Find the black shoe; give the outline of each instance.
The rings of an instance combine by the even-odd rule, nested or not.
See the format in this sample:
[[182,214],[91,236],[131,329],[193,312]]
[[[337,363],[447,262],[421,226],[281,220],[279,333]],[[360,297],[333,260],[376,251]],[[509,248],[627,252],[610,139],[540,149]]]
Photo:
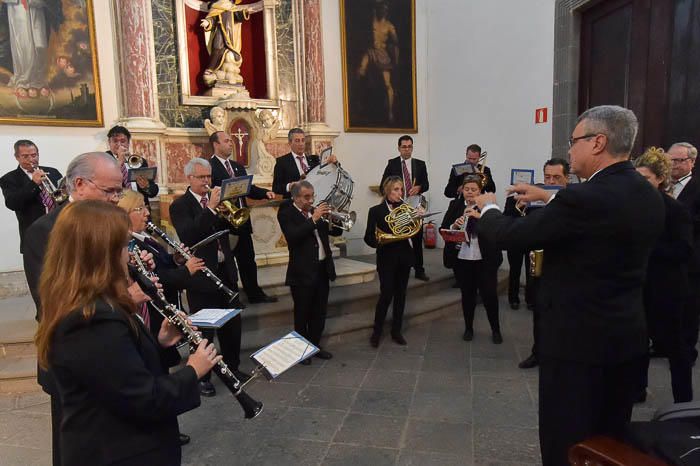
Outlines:
[[303,360],[299,363],[306,366],[311,365],[311,359],[310,357],[308,358]]
[[234,376],[242,383],[244,383],[248,381],[251,377],[251,375],[236,369],[237,370],[233,370]]
[[403,346],[407,345],[407,341],[405,339],[402,334],[398,333],[396,334],[392,334],[392,340],[399,345]]
[[249,303],[253,304],[262,303],[271,303],[278,302],[278,298],[274,296],[270,296],[263,293],[263,294],[258,296],[252,297],[248,299]]
[[500,332],[498,331],[492,333],[492,342],[495,344],[500,344],[503,342],[503,338]]
[[463,340],[466,341],[472,341],[474,336],[473,330],[471,329],[466,329],[463,335]]
[[333,355],[329,352],[321,349],[313,356],[320,359],[327,360],[332,359]]
[[529,369],[538,366],[538,357],[533,354],[532,354],[524,360],[519,363],[518,366],[521,369]]
[[183,446],[190,443],[191,440],[189,435],[184,434],[180,433],[179,436],[179,440],[180,446]]
[[212,397],[216,395],[216,391],[214,386],[213,385],[210,381],[200,381],[199,384],[200,391],[200,395],[206,397]]
[[374,348],[378,348],[380,340],[380,335],[376,334],[373,333],[370,338],[370,345]]
[[416,272],[415,277],[416,279],[427,282],[428,281],[430,280],[428,276],[424,273],[426,272]]
[[513,310],[518,310],[520,307],[520,303],[515,301],[512,301],[508,304],[510,304],[510,308]]

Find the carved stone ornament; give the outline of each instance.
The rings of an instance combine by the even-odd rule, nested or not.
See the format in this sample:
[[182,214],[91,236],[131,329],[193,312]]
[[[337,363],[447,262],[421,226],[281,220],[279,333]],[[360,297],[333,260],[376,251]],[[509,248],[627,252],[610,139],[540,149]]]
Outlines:
[[210,118],[205,120],[204,125],[207,131],[208,135],[210,135],[216,132],[225,130],[225,110],[220,107],[213,107],[210,111]]

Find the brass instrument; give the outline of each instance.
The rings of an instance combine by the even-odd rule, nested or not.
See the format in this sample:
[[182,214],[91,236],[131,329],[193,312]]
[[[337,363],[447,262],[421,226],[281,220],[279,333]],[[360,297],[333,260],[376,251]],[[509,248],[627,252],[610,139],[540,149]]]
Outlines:
[[423,226],[423,219],[441,213],[437,212],[426,214],[420,213],[419,209],[413,207],[407,203],[403,203],[398,207],[392,210],[385,218],[391,232],[385,232],[376,226],[375,235],[378,245],[382,245],[410,238],[419,233]]
[[143,164],[144,160],[143,157],[137,154],[128,154],[125,158],[125,162],[128,168],[132,169],[141,168]]
[[[194,352],[202,339],[201,334],[193,329],[182,312],[177,307],[166,300],[164,293],[151,282],[149,277],[156,275],[147,270],[140,257],[140,248],[135,245],[130,253],[136,265],[132,270],[132,275],[144,292],[152,299],[149,304],[174,326],[178,328],[190,345],[190,351]],[[263,411],[263,404],[249,396],[243,389],[245,385],[258,375],[259,371],[255,372],[248,381],[244,383],[239,380],[224,361],[219,361],[213,371],[222,381],[236,398],[244,411],[244,418],[249,419],[255,418]]]
[[331,209],[331,211],[327,214],[321,217],[321,221],[322,220],[329,224],[330,227],[336,227],[340,228],[345,231],[349,231],[352,227],[356,221],[357,216],[355,211],[347,212],[343,212]]
[[[44,174],[41,179],[43,188],[51,197],[56,204],[61,204],[65,202],[69,197],[66,191],[65,186],[65,178],[62,178],[59,182],[58,188],[45,173]],[[32,172],[38,169],[38,165],[34,165]]]
[[475,167],[476,171],[476,175],[481,179],[482,187],[486,182],[486,176],[484,172],[485,170],[485,161],[487,157],[487,151],[482,152],[478,161]]
[[[227,221],[235,228],[239,228],[249,220],[250,216],[250,210],[246,207],[240,207],[236,206],[234,201],[230,200],[225,200],[220,202],[216,209],[219,216]],[[208,185],[204,185],[208,193],[212,190]]]
[[543,250],[541,249],[529,251],[530,268],[529,266],[529,276],[537,278],[542,275],[543,267]]

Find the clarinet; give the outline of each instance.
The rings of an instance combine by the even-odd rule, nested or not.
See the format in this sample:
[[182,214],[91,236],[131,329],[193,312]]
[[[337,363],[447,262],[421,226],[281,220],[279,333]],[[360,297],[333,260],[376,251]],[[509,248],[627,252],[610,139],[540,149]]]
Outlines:
[[[155,276],[155,273],[148,271],[140,257],[141,249],[135,245],[130,253],[137,266],[129,268],[134,279],[148,296],[152,299],[151,304],[162,316],[179,329],[189,344],[190,352],[194,352],[199,344],[203,339],[199,332],[195,331],[177,307],[167,301],[163,292],[154,285],[150,278]],[[245,419],[253,419],[263,411],[263,403],[256,400],[249,396],[243,389],[244,384],[235,376],[233,372],[222,359],[212,371],[218,376],[235,397],[243,409]]]
[[[162,230],[149,220],[146,225],[146,228],[148,232],[157,236],[164,240],[164,241],[178,253],[188,260],[193,256],[189,253],[176,242],[172,239]],[[234,301],[239,294],[227,287],[220,278],[215,275],[210,269],[205,267],[201,272],[215,284],[217,288],[229,297],[229,302]]]

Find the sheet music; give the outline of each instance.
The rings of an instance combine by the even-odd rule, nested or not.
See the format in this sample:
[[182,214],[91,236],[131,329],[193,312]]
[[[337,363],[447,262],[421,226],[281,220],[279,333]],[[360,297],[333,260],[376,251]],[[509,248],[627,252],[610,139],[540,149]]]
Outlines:
[[204,327],[213,327],[218,328],[225,324],[226,322],[240,313],[242,309],[226,309],[210,308],[208,309],[203,309],[190,316],[190,319],[194,325]]
[[296,332],[292,332],[287,335],[254,353],[251,358],[261,365],[267,372],[271,378],[276,378],[294,365],[318,352],[318,348],[316,347]]

